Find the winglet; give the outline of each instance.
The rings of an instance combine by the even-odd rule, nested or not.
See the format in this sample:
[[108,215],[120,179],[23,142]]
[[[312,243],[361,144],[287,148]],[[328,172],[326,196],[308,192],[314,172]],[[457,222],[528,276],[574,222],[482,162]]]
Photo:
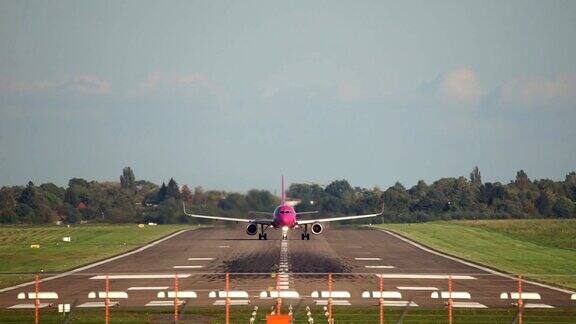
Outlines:
[[185,215],[189,215],[188,214],[186,210],[186,206],[184,201],[182,201],[183,211]]

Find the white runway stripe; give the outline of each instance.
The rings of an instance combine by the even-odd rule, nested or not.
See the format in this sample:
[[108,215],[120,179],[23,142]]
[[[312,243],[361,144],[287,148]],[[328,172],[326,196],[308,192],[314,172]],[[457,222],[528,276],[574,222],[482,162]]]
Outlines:
[[[164,307],[170,306],[174,306],[174,300],[164,300],[160,301],[152,301],[148,302],[145,306],[151,307],[160,306],[158,307],[166,306]],[[181,305],[185,302],[181,301],[178,301],[178,305]]]
[[184,265],[180,266],[175,266],[172,268],[177,269],[198,269],[203,268],[203,266],[195,265]]
[[[449,276],[447,275],[425,274],[376,274],[376,276],[381,277],[385,279],[429,279],[444,280],[448,280]],[[472,276],[464,275],[452,275],[452,280],[475,280],[476,278]]]
[[[233,306],[242,306],[249,305],[251,301],[247,300],[230,300],[230,305]],[[222,306],[226,305],[226,300],[217,300],[212,304],[215,306]]]
[[[86,302],[84,303],[79,305],[76,307],[83,308],[104,308],[105,306],[105,302]],[[110,307],[114,307],[118,305],[119,303],[115,301],[109,301],[109,303],[108,303]]]
[[126,290],[142,291],[151,290],[165,290],[169,288],[168,286],[159,286],[155,287],[152,286],[148,287],[130,287]]
[[395,268],[394,266],[378,265],[366,265],[365,268],[374,269],[391,269]]
[[[33,309],[35,308],[35,304],[33,303],[31,304],[17,304],[6,308],[11,309]],[[47,303],[40,303],[39,306],[39,308],[44,308],[49,306],[51,304]]]
[[454,301],[452,304],[453,307],[458,308],[487,308],[487,306],[477,302],[462,302]]
[[355,260],[360,261],[381,261],[381,258],[373,257],[356,257]]
[[[333,300],[332,303],[332,305],[337,306],[351,306],[351,303],[347,300]],[[328,305],[328,300],[316,300],[315,302],[317,306],[324,306]]]
[[439,289],[436,287],[418,287],[402,286],[398,286],[397,289],[401,290],[420,291],[434,291]]
[[[174,279],[176,275],[172,274],[144,274],[140,275],[110,275],[107,277],[111,280],[118,279]],[[103,275],[99,275],[97,276],[92,277],[89,279],[98,280],[105,280],[107,276]],[[178,278],[187,278],[191,276],[191,274],[177,274]]]
[[413,307],[418,307],[418,303],[417,305],[415,302],[403,301],[399,301],[385,300],[384,302],[384,306],[399,307],[404,307],[408,306]]
[[554,308],[553,306],[545,304],[527,303],[525,305],[524,303],[524,308]]

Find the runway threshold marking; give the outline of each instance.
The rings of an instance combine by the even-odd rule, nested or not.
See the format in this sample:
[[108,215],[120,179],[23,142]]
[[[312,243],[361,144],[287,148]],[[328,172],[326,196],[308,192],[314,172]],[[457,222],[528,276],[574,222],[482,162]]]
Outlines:
[[[143,274],[139,275],[108,275],[108,279],[112,280],[117,279],[174,279],[176,275],[172,274]],[[98,275],[90,278],[92,280],[105,280],[107,276],[105,275]],[[191,276],[191,274],[183,273],[185,274],[177,274],[177,278],[187,278]]]
[[[449,275],[429,274],[376,274],[377,277],[382,277],[385,279],[426,279],[443,280],[447,280],[449,277]],[[472,276],[464,275],[452,275],[452,280],[476,280],[476,278]]]

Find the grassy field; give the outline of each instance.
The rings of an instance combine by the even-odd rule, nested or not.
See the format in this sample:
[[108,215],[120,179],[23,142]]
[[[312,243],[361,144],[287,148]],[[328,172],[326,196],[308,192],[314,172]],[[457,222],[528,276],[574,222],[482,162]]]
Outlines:
[[384,224],[377,227],[392,230],[409,238],[446,253],[502,270],[514,274],[521,274],[532,279],[555,284],[571,288],[576,288],[576,220],[490,220],[488,221],[465,221],[435,222],[416,224]]
[[[172,322],[173,316],[171,308],[122,309],[111,309],[110,319],[112,323],[145,323]],[[501,324],[509,324],[516,315],[516,309],[485,309],[481,310],[467,309],[455,309],[454,314],[454,322],[462,324],[477,324],[482,323]],[[377,307],[334,307],[334,318],[336,323],[379,323],[379,312]],[[526,309],[524,316],[524,323],[573,323],[576,310],[572,309],[553,309],[549,310],[535,309]],[[197,308],[189,305],[180,319],[186,323],[225,323],[224,312],[224,307]],[[428,324],[447,324],[447,310],[411,309],[405,314],[404,323]],[[0,322],[5,323],[31,323],[34,319],[34,310],[0,310]],[[103,323],[104,309],[76,310],[72,315],[71,323]],[[252,307],[233,307],[231,314],[231,323],[248,323]],[[41,323],[62,323],[63,317],[53,309],[41,311]],[[385,319],[387,323],[395,323],[400,316],[403,310],[399,308],[385,308]],[[296,306],[294,314],[294,323],[308,323],[303,307]],[[321,308],[313,308],[311,312],[316,323],[324,323],[326,319]],[[263,306],[258,312],[255,323],[263,323],[267,317]]]
[[[136,225],[81,225],[68,227],[62,226],[29,227],[9,226],[0,227],[0,279],[0,287],[4,287],[33,279],[33,273],[38,272],[42,269],[46,272],[59,272],[83,265],[127,251],[164,236],[182,229],[191,228],[187,225],[171,225],[147,226],[140,228]],[[65,236],[71,237],[71,242],[62,242]],[[34,244],[38,244],[41,248],[30,248]]]

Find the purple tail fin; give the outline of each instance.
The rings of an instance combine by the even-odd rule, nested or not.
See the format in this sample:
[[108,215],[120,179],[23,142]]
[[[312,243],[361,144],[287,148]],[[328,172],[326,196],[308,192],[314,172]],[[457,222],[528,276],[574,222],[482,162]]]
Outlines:
[[284,205],[285,203],[286,198],[285,193],[284,181],[284,177],[282,174],[281,187],[281,205]]

